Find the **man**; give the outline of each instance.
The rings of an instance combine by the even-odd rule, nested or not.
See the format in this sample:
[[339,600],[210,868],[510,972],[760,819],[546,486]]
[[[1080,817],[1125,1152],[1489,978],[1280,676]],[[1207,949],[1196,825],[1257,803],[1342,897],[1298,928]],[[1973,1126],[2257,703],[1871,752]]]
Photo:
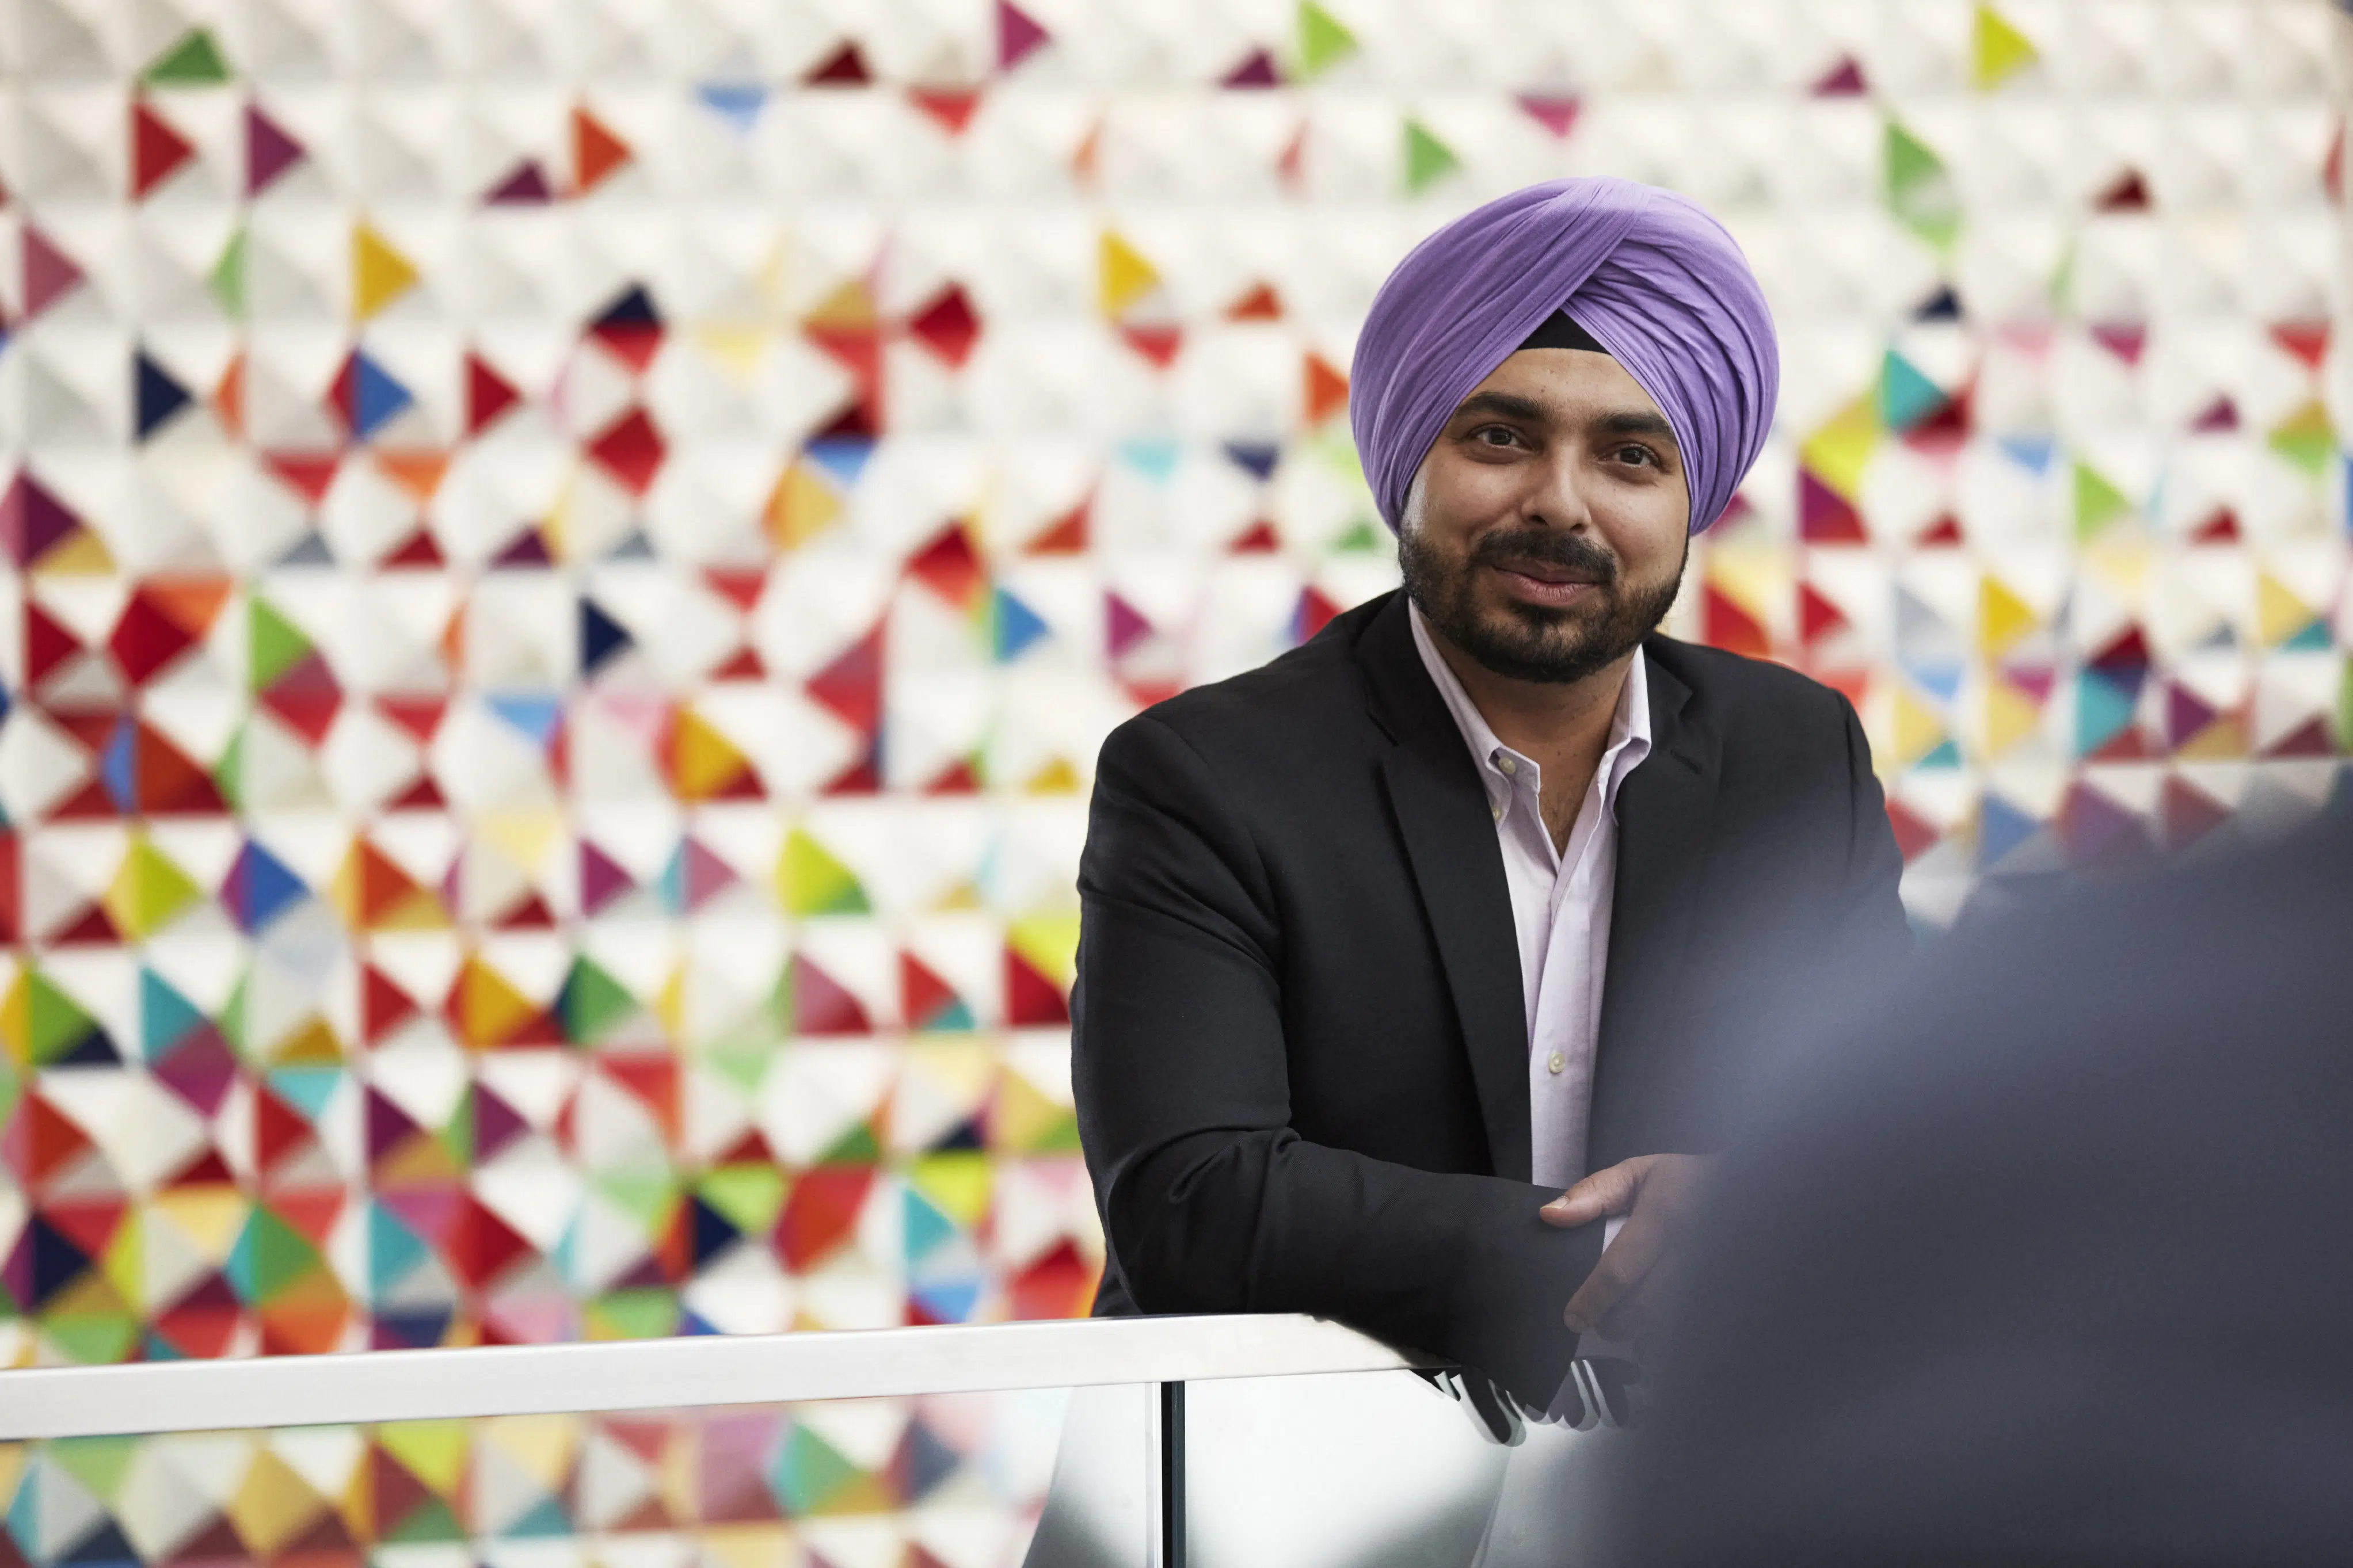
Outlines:
[[[1709,1096],[1735,1080],[1748,1036],[1788,1001],[1905,950],[1896,852],[1855,716],[1841,698],[1788,671],[1656,636],[1679,585],[1690,534],[1718,517],[1767,437],[1778,378],[1775,342],[1761,292],[1729,235],[1683,197],[1622,181],[1583,178],[1516,191],[1439,230],[1407,257],[1377,295],[1352,367],[1351,424],[1377,502],[1398,537],[1405,587],[1339,617],[1312,642],[1256,672],[1176,697],[1122,726],[1103,746],[1080,881],[1083,914],[1072,1034],[1079,1119],[1111,1253],[1097,1312],[1310,1311],[1475,1366],[1540,1409],[1556,1394],[1581,1328],[1620,1336],[1642,1325],[1645,1279],[1691,1186],[1683,1156],[1711,1144]],[[1605,1255],[1604,1218],[1626,1221]]]
[[1687,1311],[1668,1314],[1655,1407],[1645,1414],[1620,1491],[1623,1560],[1651,1564],[2310,1564],[2343,1563],[2353,1542],[2353,816],[2337,816],[2253,855],[2161,879],[2092,889],[1956,933],[1891,1000],[1796,1048],[1688,1239]]

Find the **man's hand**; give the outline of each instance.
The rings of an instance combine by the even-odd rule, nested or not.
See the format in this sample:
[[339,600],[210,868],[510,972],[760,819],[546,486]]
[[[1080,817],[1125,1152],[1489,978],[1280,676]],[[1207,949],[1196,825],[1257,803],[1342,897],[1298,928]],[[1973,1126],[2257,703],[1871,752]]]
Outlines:
[[1570,1228],[1617,1215],[1628,1216],[1590,1275],[1566,1305],[1564,1322],[1575,1333],[1597,1331],[1612,1340],[1633,1342],[1646,1335],[1662,1292],[1662,1261],[1669,1258],[1673,1238],[1695,1208],[1708,1163],[1697,1155],[1661,1154],[1636,1157],[1588,1175],[1540,1211],[1546,1223]]

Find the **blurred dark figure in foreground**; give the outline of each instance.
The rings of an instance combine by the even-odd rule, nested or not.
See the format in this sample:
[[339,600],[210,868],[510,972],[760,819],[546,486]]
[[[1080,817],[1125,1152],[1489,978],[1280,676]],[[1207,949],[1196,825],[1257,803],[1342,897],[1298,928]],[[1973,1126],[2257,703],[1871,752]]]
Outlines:
[[1725,1161],[1689,1258],[1621,1502],[1617,1555],[1641,1564],[2299,1564],[2353,1561],[2353,816],[2342,810],[2293,838],[2225,864],[2080,891],[1949,939],[1906,987],[1826,1049],[1798,1052],[1764,1098],[1746,1143]]

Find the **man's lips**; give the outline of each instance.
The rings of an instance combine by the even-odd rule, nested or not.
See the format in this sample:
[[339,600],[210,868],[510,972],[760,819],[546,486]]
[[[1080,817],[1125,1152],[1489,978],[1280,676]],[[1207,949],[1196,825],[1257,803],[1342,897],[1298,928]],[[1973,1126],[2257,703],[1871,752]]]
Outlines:
[[1593,584],[1599,579],[1589,571],[1532,559],[1519,558],[1492,563],[1497,570],[1547,584]]
[[1599,584],[1588,575],[1541,563],[1525,562],[1493,565],[1509,594],[1527,604],[1563,609],[1599,591]]

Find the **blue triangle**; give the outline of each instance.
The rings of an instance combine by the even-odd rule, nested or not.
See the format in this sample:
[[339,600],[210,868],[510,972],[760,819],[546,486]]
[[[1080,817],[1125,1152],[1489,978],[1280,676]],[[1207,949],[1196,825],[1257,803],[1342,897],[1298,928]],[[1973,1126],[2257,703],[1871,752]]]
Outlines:
[[696,96],[705,106],[727,120],[739,133],[749,133],[768,97],[768,89],[757,83],[719,82],[702,83],[696,89]]
[[135,809],[135,778],[136,725],[126,717],[119,722],[110,737],[100,764],[100,778],[120,811],[128,815]]
[[647,289],[640,284],[632,284],[599,314],[591,324],[595,327],[632,326],[659,326],[661,320]]
[[962,1233],[953,1221],[928,1200],[913,1190],[909,1189],[902,1192],[902,1237],[904,1255],[911,1267],[937,1248],[956,1240]]
[[1133,468],[1156,482],[1166,482],[1173,472],[1181,456],[1181,445],[1171,437],[1135,437],[1121,443],[1119,449],[1120,457]]
[[245,934],[254,935],[290,904],[310,896],[308,887],[258,842],[246,842],[223,885],[224,901]]
[[1947,401],[1943,391],[1907,360],[1891,349],[1883,355],[1879,396],[1882,419],[1890,428],[1905,431],[1937,410]]
[[1229,458],[1261,482],[1270,479],[1280,460],[1282,449],[1278,443],[1256,441],[1229,441],[1224,444],[1224,451]]
[[963,1322],[969,1319],[976,1306],[980,1291],[979,1279],[967,1276],[959,1276],[952,1279],[910,1282],[909,1295],[923,1307],[927,1316],[936,1322]]
[[489,695],[486,699],[487,706],[503,721],[540,745],[545,746],[554,735],[562,716],[562,702],[555,697],[511,693]]
[[2080,671],[2076,684],[2076,749],[2079,755],[2089,754],[2105,744],[2133,721],[2137,703],[2137,679],[2129,688],[2091,668]]
[[2039,475],[2047,472],[2055,455],[2056,440],[2048,436],[2005,436],[1999,440],[2001,449],[2011,460]]
[[580,600],[581,629],[580,669],[584,675],[592,674],[608,659],[634,645],[629,632],[591,600]]
[[330,1100],[347,1077],[342,1068],[330,1066],[307,1066],[275,1068],[266,1074],[266,1080],[272,1092],[298,1109],[314,1122],[322,1115]]
[[856,485],[877,444],[870,438],[853,437],[836,437],[812,441],[805,448],[807,455],[846,488]]
[[1978,868],[1990,868],[2042,829],[2040,821],[1996,795],[1988,794],[1982,797],[1979,813]]
[[354,350],[352,359],[352,423],[354,438],[365,439],[411,405],[414,400],[407,388],[364,354]]
[[1000,587],[995,591],[992,621],[995,658],[1001,663],[1010,662],[1048,634],[1049,629],[1044,622],[1023,603]]
[[193,401],[189,391],[142,350],[134,352],[134,395],[136,435],[142,441]]

